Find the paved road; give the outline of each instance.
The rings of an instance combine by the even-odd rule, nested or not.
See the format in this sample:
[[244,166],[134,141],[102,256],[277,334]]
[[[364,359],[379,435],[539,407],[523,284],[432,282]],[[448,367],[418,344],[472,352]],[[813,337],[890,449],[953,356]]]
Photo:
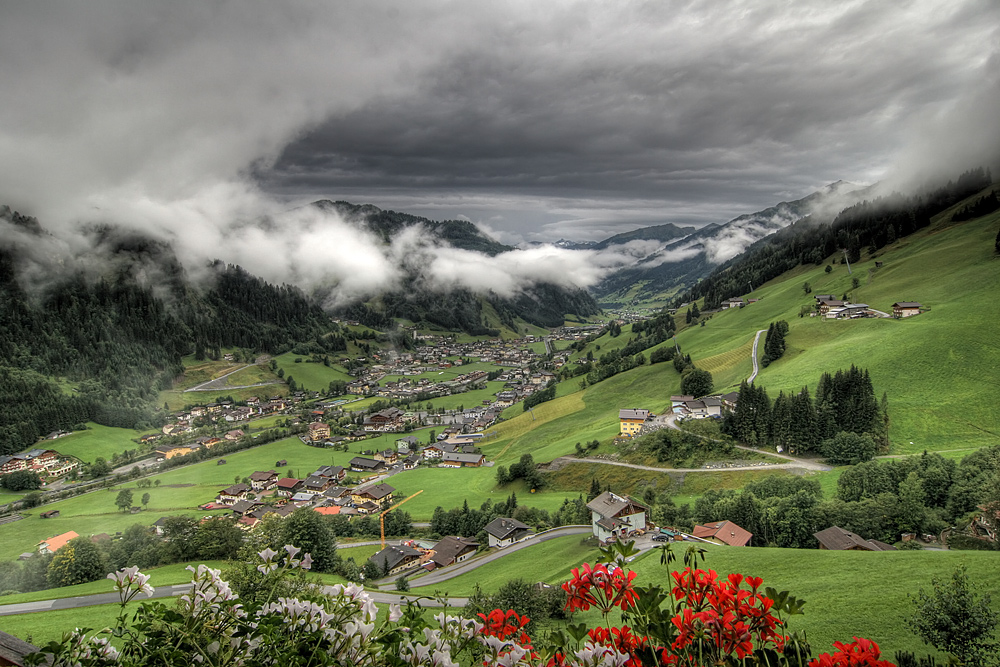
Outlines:
[[[603,464],[642,470],[667,473],[674,472],[680,473],[701,472],[723,472],[743,470],[782,469],[828,470],[832,468],[814,462],[773,454],[766,452],[766,454],[789,460],[789,463],[769,463],[763,462],[753,465],[732,466],[713,468],[675,468],[648,466],[594,458],[581,458],[570,456],[559,457],[551,463],[557,464],[555,470],[559,467],[557,462],[578,462]],[[759,451],[746,447],[748,451]]]
[[752,351],[752,359],[753,369],[752,374],[748,377],[747,382],[749,384],[753,382],[757,375],[759,370],[757,356],[759,337],[763,334],[767,332],[767,330],[760,330],[756,332],[753,344]]
[[[518,543],[505,548],[496,550],[456,565],[449,566],[414,579],[409,579],[412,587],[426,587],[435,586],[443,582],[471,571],[487,563],[491,562],[515,552],[549,540],[570,535],[577,535],[590,534],[592,530],[591,526],[564,526],[538,534]],[[381,590],[390,590],[394,585],[395,577],[377,582]]]
[[[564,526],[538,535],[512,546],[430,574],[413,582],[420,586],[432,586],[465,573],[503,556],[548,540],[568,535],[585,534],[591,531],[590,526]],[[64,609],[70,609],[103,604],[117,603],[119,599],[117,592],[6,605],[0,605],[0,616]],[[375,601],[382,603],[398,603],[410,599],[417,599],[422,597],[414,594],[408,595],[385,591],[369,591]],[[191,583],[156,587],[153,598],[162,598],[182,595],[191,590]],[[446,602],[447,606],[460,607],[466,604],[468,598],[449,598]],[[423,606],[443,606],[438,602],[422,600]],[[379,542],[364,542],[346,546],[359,546],[363,544],[379,544]],[[148,598],[140,597],[142,601]],[[654,544],[650,541],[650,547]]]

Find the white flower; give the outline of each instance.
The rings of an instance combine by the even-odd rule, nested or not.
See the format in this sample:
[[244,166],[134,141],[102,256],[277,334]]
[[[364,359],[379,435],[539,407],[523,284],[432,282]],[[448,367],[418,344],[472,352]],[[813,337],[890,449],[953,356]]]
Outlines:
[[403,615],[399,604],[391,604],[389,610],[388,620],[391,622],[397,622]]

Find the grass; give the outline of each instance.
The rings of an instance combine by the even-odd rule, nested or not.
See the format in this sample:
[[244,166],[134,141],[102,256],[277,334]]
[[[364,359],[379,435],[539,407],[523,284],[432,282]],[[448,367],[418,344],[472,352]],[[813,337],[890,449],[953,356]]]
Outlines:
[[102,457],[106,460],[110,461],[113,455],[128,450],[137,450],[140,446],[133,440],[139,436],[139,432],[131,429],[117,428],[104,426],[91,422],[87,422],[88,429],[84,431],[78,431],[53,441],[46,441],[45,445],[49,446],[62,454],[72,456],[90,464],[98,457]]
[[[115,625],[120,608],[118,603],[72,609],[57,610],[0,617],[0,622],[4,631],[37,646],[43,646],[52,641],[61,641],[63,633],[71,631],[74,627],[99,629]],[[138,601],[132,601],[127,608],[127,613],[131,614],[138,608]]]
[[[879,643],[884,655],[892,656],[897,650],[910,650],[922,655],[933,651],[909,631],[909,619],[913,608],[907,597],[921,589],[930,590],[932,577],[949,575],[960,564],[965,563],[974,580],[994,583],[1000,575],[1000,561],[990,552],[923,551],[871,552],[746,548],[742,549],[709,546],[707,559],[702,566],[716,570],[722,577],[733,571],[763,577],[765,586],[788,591],[807,602],[804,615],[792,619],[791,628],[804,630],[817,653],[829,651],[834,640],[849,640],[855,635],[872,639]],[[636,563],[637,583],[663,582],[664,570],[657,560],[648,558]],[[1000,600],[994,599],[994,608],[1000,610]]]
[[[0,605],[16,604],[35,601],[57,599],[113,592],[112,582],[105,578],[96,581],[80,584],[25,593],[4,596],[0,596]],[[147,569],[142,572],[151,576],[150,584],[155,587],[186,583],[191,580],[192,573],[185,569],[190,563],[176,563]],[[210,567],[217,568],[224,567],[225,563],[221,561],[197,561]]]
[[[350,382],[351,378],[343,368],[332,362],[330,366],[326,366],[321,363],[311,363],[306,360],[310,357],[289,353],[274,357],[278,367],[284,371],[284,378],[294,377],[297,386],[304,390],[311,391],[325,391],[332,381]],[[301,363],[295,363],[295,359],[301,359]]]
[[[902,453],[1000,444],[1000,414],[994,409],[1000,395],[997,384],[986,380],[1000,373],[1000,350],[994,343],[997,312],[986,305],[1000,289],[1000,266],[992,251],[1000,212],[955,226],[938,219],[937,223],[878,252],[877,259],[885,265],[876,270],[874,256],[852,265],[853,277],[838,263],[828,275],[822,266],[799,267],[747,295],[761,300],[746,307],[714,314],[704,327],[693,327],[677,335],[680,346],[700,365],[715,368],[717,389],[729,388],[750,371],[735,351],[747,346],[756,331],[781,318],[789,322],[786,356],[760,372],[758,380],[774,397],[779,390],[796,391],[807,384],[814,393],[820,374],[855,365],[869,369],[877,394],[886,392],[890,402],[892,452]],[[832,321],[822,318],[798,317],[799,308],[821,292],[839,295],[849,290],[851,299],[890,313],[893,301],[916,300],[931,310],[906,320],[877,319]],[[862,287],[851,290],[851,278],[862,277]],[[804,295],[802,283],[811,282],[813,294]]]
[[473,571],[446,581],[431,589],[420,588],[420,578],[410,579],[412,593],[433,594],[437,589],[451,596],[469,596],[477,584],[486,592],[495,591],[512,579],[519,578],[530,583],[543,582],[557,586],[570,577],[570,571],[584,562],[593,562],[600,553],[592,539],[583,539],[578,535],[557,538],[522,549],[477,568]]

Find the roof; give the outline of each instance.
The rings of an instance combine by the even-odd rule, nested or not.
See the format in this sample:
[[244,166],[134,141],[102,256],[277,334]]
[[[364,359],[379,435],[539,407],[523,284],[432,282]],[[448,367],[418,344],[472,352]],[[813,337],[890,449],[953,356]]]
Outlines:
[[323,515],[337,515],[341,513],[341,506],[328,506],[326,507],[317,507],[313,508],[314,511]]
[[606,518],[611,518],[630,515],[648,511],[647,507],[630,499],[615,494],[607,490],[585,506],[592,511],[597,513]]
[[292,489],[301,483],[301,480],[293,478],[281,478],[277,483],[277,487],[280,489]]
[[273,471],[256,471],[249,476],[249,479],[253,481],[267,481],[272,478],[277,476],[277,472]]
[[74,539],[80,536],[74,531],[69,531],[42,541],[38,544],[46,544],[50,551],[54,552],[66,544],[73,539]]
[[836,526],[832,526],[813,535],[828,550],[848,550],[857,548],[870,551],[882,551],[895,550],[893,546],[874,540],[867,540],[856,534]]
[[468,538],[452,536],[446,536],[433,547],[435,553],[431,560],[440,566],[444,566],[450,564],[457,557],[464,552],[470,549],[475,550],[480,544]]
[[917,302],[897,302],[892,304],[893,307],[906,308],[920,308],[921,304]]
[[359,489],[354,492],[358,495],[366,495],[376,500],[380,500],[392,494],[396,489],[390,485],[381,483],[363,489]]
[[693,533],[695,537],[706,539],[716,539],[730,546],[746,546],[752,538],[752,534],[736,524],[730,521],[722,521],[701,525],[695,525]]
[[234,496],[242,494],[247,492],[251,490],[247,484],[240,483],[229,486],[225,489],[221,491],[219,495],[229,495]]
[[489,534],[500,540],[506,539],[516,532],[522,530],[529,530],[529,526],[512,518],[498,517],[485,526],[484,530]]
[[362,457],[353,457],[349,464],[352,468],[356,467],[361,468],[371,468],[384,467],[384,462]]
[[619,419],[630,419],[645,420],[649,418],[650,414],[649,410],[641,409],[621,409],[619,412]]
[[415,557],[419,558],[423,553],[411,547],[404,545],[391,545],[370,557],[371,561],[378,565],[384,570],[390,570],[396,567],[405,560]]
[[473,463],[481,463],[485,457],[481,454],[465,453],[451,453],[447,452],[443,454],[442,460],[446,462]]
[[16,637],[7,633],[0,631],[0,661],[3,664],[13,664],[19,667],[26,664],[24,659],[26,655],[37,652],[39,648]]

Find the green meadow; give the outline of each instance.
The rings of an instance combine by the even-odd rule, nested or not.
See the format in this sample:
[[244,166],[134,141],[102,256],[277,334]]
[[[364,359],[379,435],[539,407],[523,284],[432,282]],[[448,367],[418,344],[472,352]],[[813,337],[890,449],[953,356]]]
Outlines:
[[107,427],[91,422],[87,422],[87,430],[74,432],[70,435],[50,441],[45,441],[42,445],[49,447],[63,454],[75,457],[87,463],[92,463],[98,456],[110,461],[113,455],[129,450],[139,450],[140,446],[134,439],[140,436],[139,432],[129,429]]
[[584,562],[594,562],[600,554],[598,549],[589,536],[576,535],[560,537],[525,548],[483,565],[470,572],[446,581],[436,586],[421,588],[420,577],[410,579],[412,593],[433,595],[436,590],[452,596],[469,596],[478,584],[486,592],[495,591],[512,579],[519,578],[530,583],[543,582],[552,585],[559,585],[571,576],[571,570]]
[[[297,386],[308,391],[326,391],[331,381],[350,382],[352,378],[337,364],[333,363],[329,366],[319,363],[308,363],[308,356],[287,353],[274,357],[278,367],[284,371],[284,380],[293,376]],[[273,380],[278,378],[271,373]],[[300,359],[300,363],[296,363],[296,359]]]
[[[781,318],[790,323],[785,356],[760,372],[757,380],[774,397],[779,390],[797,391],[807,384],[814,393],[820,374],[855,365],[869,370],[877,394],[888,393],[893,454],[987,446],[1000,442],[1000,413],[994,408],[1000,397],[1000,387],[992,379],[1000,375],[1000,350],[994,342],[1000,311],[988,304],[1000,290],[1000,266],[992,250],[1000,213],[955,225],[941,218],[934,225],[852,265],[852,275],[838,262],[828,274],[822,266],[797,268],[747,295],[761,301],[712,315],[705,326],[687,329],[677,336],[681,347],[697,364],[713,372],[717,389],[733,388],[749,373],[749,343],[756,331]],[[850,299],[889,313],[894,301],[918,301],[929,311],[904,320],[876,319],[833,321],[818,317],[797,317],[801,306],[814,303],[814,295],[827,293],[839,296],[850,291]],[[860,288],[851,289],[852,277],[860,278]],[[805,294],[802,285],[809,281],[813,293]],[[746,354],[734,352],[743,345]],[[885,265],[875,269],[875,260]]]

